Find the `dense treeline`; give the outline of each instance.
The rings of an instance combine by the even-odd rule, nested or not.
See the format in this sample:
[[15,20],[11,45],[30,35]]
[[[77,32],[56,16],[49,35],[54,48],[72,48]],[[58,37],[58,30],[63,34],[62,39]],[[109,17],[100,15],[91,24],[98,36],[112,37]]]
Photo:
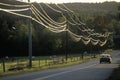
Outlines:
[[[48,30],[43,26],[33,21],[32,22],[32,27],[33,49],[33,54],[34,56],[38,55],[42,55],[65,54],[65,53],[67,49],[67,53],[82,53],[85,51],[92,52],[94,51],[95,52],[103,50],[114,45],[113,42],[112,37],[110,37],[106,45],[102,47],[98,46],[99,45],[94,46],[90,44],[88,45],[84,45],[81,41],[77,42],[74,42],[68,34],[67,36],[65,32],[59,33],[56,34],[56,33],[51,32]],[[86,23],[90,28],[95,29],[96,32],[103,33],[108,32],[106,31],[112,32],[116,35],[120,35],[120,20],[118,16],[120,15],[119,12],[119,7],[118,7],[120,3],[114,2],[105,2],[103,3],[66,3],[65,5],[72,10],[76,12],[78,16],[81,21]],[[0,11],[0,56],[27,56],[28,54],[28,19],[17,16]],[[41,4],[51,18],[57,21],[62,21],[62,17],[57,13],[51,10],[42,3]],[[1,2],[8,3],[12,3],[16,4],[17,2],[13,0],[2,0]],[[55,5],[56,4],[49,4],[53,7],[56,8]],[[64,13],[64,16],[65,14],[67,18],[68,13]],[[73,29],[75,28],[71,29],[75,32],[77,32]],[[0,6],[0,7],[5,8],[4,6]],[[37,7],[38,7],[36,3],[34,3]],[[20,3],[19,1],[19,4],[23,4],[24,3]],[[26,13],[23,14],[27,14],[27,11]]]

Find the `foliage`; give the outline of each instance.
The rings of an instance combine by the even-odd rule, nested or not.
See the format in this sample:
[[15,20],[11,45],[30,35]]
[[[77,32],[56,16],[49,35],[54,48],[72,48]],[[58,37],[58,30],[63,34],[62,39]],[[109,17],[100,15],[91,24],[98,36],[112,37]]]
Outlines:
[[[98,46],[85,45],[81,42],[75,42],[68,36],[66,40],[66,33],[64,32],[56,34],[51,32],[45,28],[41,25],[39,25],[36,23],[32,21],[31,28],[32,26],[32,34],[33,42],[32,40],[33,46],[33,55],[38,55],[36,56],[42,55],[65,54],[65,51],[68,50],[68,53],[78,53],[86,51],[90,52],[93,51],[99,51],[108,48],[112,43],[113,45],[112,38],[109,39],[109,41],[106,46],[102,47]],[[72,10],[76,12],[78,16],[81,21],[86,23],[91,29],[95,29],[95,31],[102,33],[104,33],[108,31],[112,32],[115,34],[120,35],[120,26],[119,28],[120,23],[118,17],[118,7],[119,3],[115,2],[106,2],[102,3],[66,3],[65,5]],[[28,19],[20,17],[13,15],[0,11],[0,52],[1,54],[0,55],[1,57],[6,56],[27,56],[28,54]],[[42,3],[40,4],[43,6],[50,17],[55,20],[58,21],[62,22],[63,21],[63,17],[51,10]],[[10,3],[14,3],[14,4],[18,3],[17,1],[11,0],[2,0],[1,2]],[[76,26],[73,26],[72,31],[77,32],[75,33],[80,33],[73,28]],[[54,8],[56,8],[55,5],[56,4],[49,4]],[[67,12],[66,14],[65,12],[64,15],[68,16]],[[27,4],[25,3],[21,3],[19,2],[19,4]],[[4,6],[0,6],[0,7],[5,8]],[[35,3],[34,4],[38,7]]]

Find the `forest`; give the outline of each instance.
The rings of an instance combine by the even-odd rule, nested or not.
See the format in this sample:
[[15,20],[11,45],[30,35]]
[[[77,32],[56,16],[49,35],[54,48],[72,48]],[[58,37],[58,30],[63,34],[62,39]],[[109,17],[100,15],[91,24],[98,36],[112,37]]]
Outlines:
[[[64,31],[59,33],[55,33],[51,31],[42,25],[39,24],[32,20],[31,19],[32,35],[32,54],[33,56],[50,55],[62,55],[66,53],[66,52],[69,54],[82,53],[86,51],[89,52],[100,52],[104,50],[109,48],[120,49],[120,4],[119,2],[115,2],[111,1],[113,2],[93,3],[65,3],[64,5],[68,7],[70,9],[68,10],[74,11],[74,15],[73,15],[69,12],[70,13],[63,11],[62,15],[63,14],[69,21],[73,21],[69,18],[72,17],[75,21],[76,19],[75,14],[79,19],[81,22],[86,23],[85,27],[86,26],[91,29],[93,29],[97,32],[103,34],[108,32],[112,33],[108,38],[107,36],[107,41],[105,45],[103,46],[88,44],[87,45],[85,44],[81,41],[77,41],[77,42],[72,39],[68,33]],[[11,56],[28,56],[28,44],[29,18],[25,18],[20,16],[14,15],[1,10],[2,9],[14,9],[14,7],[10,7],[5,5],[2,5],[0,4],[0,57]],[[49,3],[39,3],[32,3],[40,12],[44,14],[42,11],[42,8],[45,8],[44,9],[50,18],[51,18],[55,21],[59,22],[63,22],[64,21],[64,17],[58,12],[56,12],[53,10],[54,9],[61,11],[56,7],[56,5],[52,3],[48,4]],[[13,0],[0,0],[0,3],[11,4],[14,5],[18,4],[19,5],[27,5],[27,3],[20,2]],[[71,25],[68,23],[67,22],[68,28],[68,29],[77,34],[86,35],[86,33],[84,33],[84,34],[76,29],[76,27],[80,27],[83,26],[84,28],[84,25],[78,26]],[[23,12],[16,12],[22,14],[29,15],[29,12],[27,11]],[[64,6],[61,4],[57,4],[62,8]],[[47,5],[51,6],[53,8],[53,9],[51,9]],[[35,15],[31,14],[32,17],[35,17]],[[41,9],[39,5],[43,6],[42,7]],[[18,9],[20,8],[15,8]],[[70,17],[68,16],[71,15]],[[43,23],[46,24],[48,23]]]

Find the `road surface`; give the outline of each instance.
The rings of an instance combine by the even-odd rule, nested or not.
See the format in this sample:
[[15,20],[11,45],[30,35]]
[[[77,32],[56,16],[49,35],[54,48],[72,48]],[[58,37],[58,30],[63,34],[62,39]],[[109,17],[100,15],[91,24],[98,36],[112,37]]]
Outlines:
[[0,80],[105,80],[110,75],[114,68],[118,67],[118,62],[120,62],[120,51],[113,51],[112,55],[111,53],[112,57],[113,60],[111,64],[99,64],[99,59],[94,60],[84,63],[80,64],[67,67],[63,68],[53,69],[39,72],[35,72],[24,74],[14,76],[2,77],[1,76]]

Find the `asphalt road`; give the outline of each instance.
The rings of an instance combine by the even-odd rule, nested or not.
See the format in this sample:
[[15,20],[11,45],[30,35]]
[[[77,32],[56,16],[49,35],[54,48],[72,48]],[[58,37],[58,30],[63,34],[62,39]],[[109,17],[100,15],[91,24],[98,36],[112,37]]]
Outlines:
[[99,64],[99,59],[94,60],[84,63],[76,65],[63,68],[53,69],[39,72],[35,72],[24,74],[13,76],[4,77],[0,78],[0,80],[105,80],[110,75],[114,68],[118,67],[118,62],[120,62],[120,51],[113,51],[112,55],[111,53],[112,57],[113,60],[111,64]]

